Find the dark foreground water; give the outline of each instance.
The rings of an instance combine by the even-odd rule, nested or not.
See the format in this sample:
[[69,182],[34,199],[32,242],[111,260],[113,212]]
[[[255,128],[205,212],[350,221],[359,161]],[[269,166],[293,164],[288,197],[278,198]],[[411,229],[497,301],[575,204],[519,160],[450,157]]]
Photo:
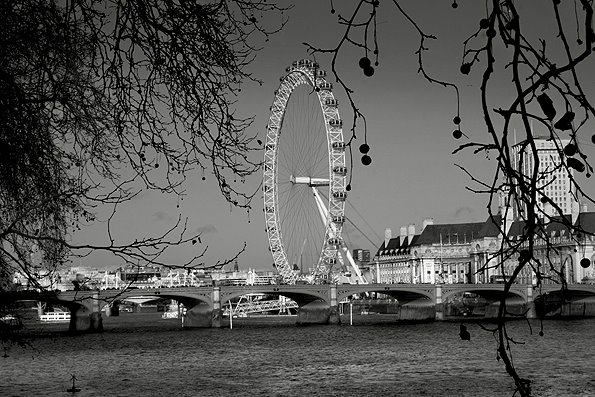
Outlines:
[[[68,396],[71,373],[78,377],[79,396],[355,396],[512,396],[512,383],[496,358],[495,341],[491,333],[481,330],[477,324],[467,324],[472,336],[470,342],[460,340],[458,323],[397,324],[385,318],[383,323],[363,324],[361,317],[355,325],[296,327],[288,320],[262,319],[259,323],[235,320],[233,329],[180,329],[174,320],[161,320],[158,313],[138,313],[105,319],[104,334],[66,336],[56,331],[63,326],[34,324],[36,336],[30,349],[12,348],[6,358],[0,358],[0,396]],[[534,396],[595,396],[595,319],[572,321],[546,321],[544,337],[537,336],[539,329],[536,321],[531,336],[526,323],[518,322],[509,325],[512,335],[526,344],[513,346],[514,360],[522,375],[533,379]]]

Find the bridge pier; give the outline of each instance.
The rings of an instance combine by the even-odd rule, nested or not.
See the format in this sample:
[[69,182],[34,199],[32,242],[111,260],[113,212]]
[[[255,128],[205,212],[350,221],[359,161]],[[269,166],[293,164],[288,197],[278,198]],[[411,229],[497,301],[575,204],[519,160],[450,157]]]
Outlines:
[[532,319],[537,318],[537,314],[533,295],[533,285],[527,285],[527,291],[526,312],[526,316],[528,319]]
[[[331,309],[328,303],[322,300],[316,300],[299,307],[297,314],[297,318],[296,325],[305,325],[328,324],[330,323],[331,315]],[[338,316],[338,309],[337,314]]]
[[435,287],[435,320],[438,321],[443,321],[444,319],[444,308],[442,298],[442,287],[440,284],[436,284]]
[[222,312],[221,308],[220,287],[213,287],[211,295],[212,301],[212,305],[206,302],[202,302],[191,308],[186,311],[182,318],[182,327],[209,328],[220,328],[221,324]]
[[96,332],[103,332],[103,321],[101,311],[101,307],[99,303],[99,292],[95,291],[92,296],[84,299],[82,305],[71,308],[71,317],[69,325],[69,332],[87,332],[91,333]]
[[104,311],[106,317],[117,316],[119,316],[119,302],[115,301],[105,306]]
[[211,315],[211,327],[216,328],[221,328],[221,323],[222,313],[221,306],[220,287],[214,287],[212,295],[213,303],[213,309]]
[[182,327],[207,328],[217,328],[221,327],[221,310],[216,311],[207,303],[201,303],[186,311],[186,312],[182,319]]
[[337,285],[331,284],[329,290],[330,300],[326,301],[322,299],[315,300],[300,306],[297,313],[297,318],[296,325],[304,325],[329,324],[336,325],[341,324],[337,298]]
[[335,325],[339,325],[341,323],[340,318],[338,303],[337,296],[337,285],[333,284],[330,288],[330,307],[329,320],[329,324]]

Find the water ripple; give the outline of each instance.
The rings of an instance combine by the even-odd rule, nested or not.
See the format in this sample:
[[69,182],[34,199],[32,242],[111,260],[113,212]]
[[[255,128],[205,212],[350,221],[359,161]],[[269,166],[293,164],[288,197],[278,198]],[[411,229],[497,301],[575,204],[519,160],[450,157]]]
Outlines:
[[[33,343],[36,349],[12,349],[9,357],[1,360],[0,394],[10,396],[63,396],[70,385],[70,374],[76,374],[81,391],[77,396],[235,396],[465,396],[512,396],[513,387],[501,364],[496,361],[496,344],[492,335],[469,323],[472,341],[460,341],[457,323],[358,325],[296,327],[292,325],[258,326],[234,324],[234,329],[179,329],[175,322],[159,320],[156,315],[147,314],[141,317],[106,318],[106,333],[96,335],[65,336],[52,330],[38,333]],[[523,375],[534,380],[534,396],[595,396],[593,363],[595,319],[565,322],[552,321],[545,323],[545,337],[530,334],[525,324],[519,322],[510,326],[510,333],[525,344],[512,347],[516,364]]]

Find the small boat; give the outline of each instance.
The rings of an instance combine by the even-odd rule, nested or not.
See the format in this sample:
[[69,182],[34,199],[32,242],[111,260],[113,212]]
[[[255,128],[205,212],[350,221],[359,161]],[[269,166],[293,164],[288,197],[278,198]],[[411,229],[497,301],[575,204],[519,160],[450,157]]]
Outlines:
[[161,318],[164,319],[178,318],[179,316],[179,315],[178,311],[167,311],[163,313]]
[[0,317],[0,329],[17,330],[21,329],[23,328],[23,324],[21,320],[21,319],[9,314],[2,317]]

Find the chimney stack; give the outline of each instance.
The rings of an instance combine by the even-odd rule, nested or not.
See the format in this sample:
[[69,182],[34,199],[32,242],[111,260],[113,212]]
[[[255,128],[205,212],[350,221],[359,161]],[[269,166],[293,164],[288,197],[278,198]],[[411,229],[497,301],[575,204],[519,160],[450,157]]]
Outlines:
[[385,245],[384,243],[385,249],[388,246],[389,242],[392,238],[392,230],[390,228],[386,228],[385,231]]
[[433,218],[425,218],[423,221],[422,225],[422,229],[421,232],[423,232],[428,225],[433,225],[434,223],[434,222]]
[[401,226],[400,229],[400,244],[403,245],[404,241],[407,237],[407,226]]
[[415,234],[415,224],[409,224],[407,231],[408,233],[408,245],[410,245]]

